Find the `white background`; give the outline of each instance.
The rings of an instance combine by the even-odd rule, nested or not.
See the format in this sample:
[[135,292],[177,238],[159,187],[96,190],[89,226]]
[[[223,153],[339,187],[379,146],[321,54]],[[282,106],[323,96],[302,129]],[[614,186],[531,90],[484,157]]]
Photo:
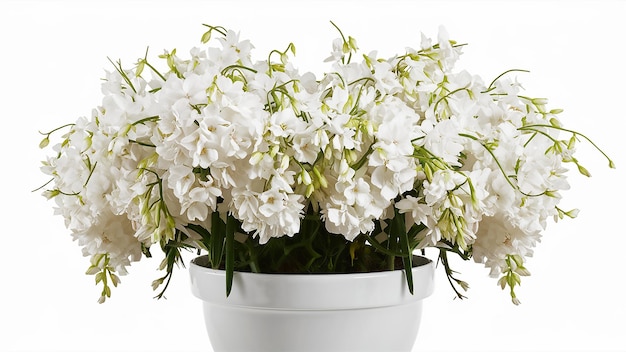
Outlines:
[[331,41],[338,35],[328,21],[332,20],[356,39],[363,52],[378,49],[383,57],[403,52],[406,46],[419,47],[421,32],[435,38],[440,24],[445,26],[453,39],[466,44],[460,66],[488,81],[509,68],[529,69],[532,73],[518,75],[529,96],[550,97],[551,107],[565,108],[562,118],[566,126],[586,133],[612,156],[619,169],[609,170],[606,161],[587,144],[579,144],[579,159],[594,175],[589,179],[572,172],[570,179],[573,189],[565,193],[563,208],[580,207],[580,218],[549,226],[539,247],[527,265],[532,274],[517,292],[523,304],[515,307],[481,266],[468,261],[455,266],[471,287],[468,300],[456,301],[440,270],[436,292],[426,301],[422,327],[414,351],[625,351],[626,305],[624,301],[624,212],[626,164],[624,153],[626,86],[624,46],[626,2],[611,1],[431,1],[226,2],[210,1],[0,1],[0,115],[2,228],[0,238],[0,351],[212,351],[204,330],[199,301],[190,292],[187,270],[177,271],[165,300],[155,300],[149,283],[158,276],[158,260],[146,260],[134,265],[105,305],[96,304],[100,290],[84,272],[89,264],[63,226],[62,219],[52,215],[52,203],[32,191],[48,180],[38,169],[45,155],[38,147],[38,130],[48,130],[87,114],[100,103],[100,80],[105,69],[111,69],[107,56],[131,65],[150,47],[153,58],[163,50],[177,48],[181,56],[199,44],[204,22],[237,30],[256,45],[255,58],[264,59],[271,48],[284,50],[289,42],[295,42],[300,71],[324,72],[323,59],[328,56]]

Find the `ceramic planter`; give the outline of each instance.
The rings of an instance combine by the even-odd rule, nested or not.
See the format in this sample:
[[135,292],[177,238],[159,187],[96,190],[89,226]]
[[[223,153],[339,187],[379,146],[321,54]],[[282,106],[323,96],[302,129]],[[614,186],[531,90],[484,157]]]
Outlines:
[[409,292],[403,270],[350,274],[263,274],[235,272],[230,297],[225,296],[225,272],[204,267],[209,263],[205,255],[191,261],[190,269],[192,293],[202,300],[207,331],[214,352],[223,352],[336,351],[374,351],[378,352],[411,351],[417,337],[422,311],[422,301],[434,291],[434,263],[425,257],[415,257],[412,271],[414,280],[414,295]]

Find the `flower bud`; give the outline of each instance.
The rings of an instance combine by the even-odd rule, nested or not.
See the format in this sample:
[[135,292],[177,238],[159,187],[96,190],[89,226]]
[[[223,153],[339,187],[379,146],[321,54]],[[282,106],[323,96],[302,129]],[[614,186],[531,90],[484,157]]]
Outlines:
[[557,127],[561,127],[561,125],[560,121],[556,118],[551,118],[549,121],[552,126]]
[[95,275],[100,272],[100,268],[99,268],[96,266],[93,265],[89,267],[85,273],[87,275]]
[[252,155],[249,162],[252,165],[256,165],[259,163],[260,163],[264,156],[264,153],[260,152],[256,152],[252,154]]
[[591,175],[589,171],[584,167],[582,165],[578,164],[577,167],[578,167],[578,171],[583,175],[589,177],[591,177]]
[[312,194],[314,192],[315,188],[313,184],[309,184],[306,189],[306,193],[305,194],[306,198],[309,198]]
[[39,145],[39,148],[46,148],[44,147],[48,146],[49,142],[49,138],[47,137],[43,138]]
[[280,149],[281,148],[277,145],[275,145],[270,148],[269,155],[273,158],[277,155]]
[[55,190],[48,190],[44,191],[43,195],[48,199],[50,199],[60,194],[60,191],[57,189],[53,189]]
[[202,43],[205,44],[210,40],[211,36],[211,30],[209,30],[202,35],[201,40]]
[[281,162],[280,169],[282,170],[286,170],[289,166],[289,159],[290,159],[288,155],[283,155]]
[[497,284],[504,290],[507,284],[507,278],[506,276],[502,276],[498,281],[498,283]]
[[315,167],[314,165],[313,170],[314,174],[317,180],[322,188],[326,188],[328,187],[328,183],[324,175],[322,175],[316,165]]
[[565,215],[571,218],[576,218],[578,215],[580,211],[579,209],[573,209],[564,213]]
[[357,162],[358,161],[356,153],[354,150],[345,150],[344,153],[344,158],[346,159],[347,163],[351,165]]
[[311,185],[312,183],[311,175],[305,170],[303,168],[302,171],[300,174],[301,179],[303,184],[307,185]]
[[111,282],[113,283],[113,286],[117,287],[117,286],[120,282],[119,276],[115,275],[117,274],[110,273]]
[[143,72],[145,65],[145,60],[140,60],[137,64],[137,66],[135,72],[135,76],[137,77],[141,76],[142,71]]
[[349,47],[355,51],[359,49],[358,48],[357,44],[356,39],[350,36],[348,38],[348,43]]
[[106,276],[106,272],[102,271],[99,271],[95,276],[95,283],[97,284],[104,280],[104,279]]
[[151,285],[153,290],[157,290],[157,289],[163,282],[163,278],[161,278],[153,281]]

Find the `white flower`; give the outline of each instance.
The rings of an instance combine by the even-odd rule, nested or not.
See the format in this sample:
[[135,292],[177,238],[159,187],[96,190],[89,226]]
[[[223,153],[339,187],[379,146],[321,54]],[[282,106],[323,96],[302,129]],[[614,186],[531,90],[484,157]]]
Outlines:
[[345,54],[343,48],[343,40],[340,38],[335,38],[337,39],[333,40],[332,47],[331,55],[324,60],[324,62],[333,62],[341,60]]
[[449,192],[466,181],[466,177],[459,173],[447,169],[439,170],[434,173],[432,181],[424,181],[424,190],[426,205],[432,206],[443,201],[447,198]]
[[359,178],[343,190],[344,195],[346,199],[346,203],[349,205],[356,205],[361,207],[365,207],[371,203],[373,198],[370,192],[370,186],[363,178]]
[[[415,197],[409,195],[397,202],[395,206],[400,212],[402,214],[410,213],[410,217],[406,217],[407,225],[409,228],[414,225],[424,224],[429,229],[434,230],[436,223],[433,214],[433,208],[424,203],[422,199]],[[436,244],[440,238],[429,241],[432,245]]]
[[462,131],[457,121],[453,119],[447,119],[436,123],[434,126],[423,125],[423,127],[428,129],[424,144],[425,148],[442,159],[445,162],[452,166],[462,166],[461,162],[459,159],[461,153],[464,149],[464,145],[465,139],[458,134]]
[[340,234],[350,241],[360,234],[363,227],[366,231],[371,230],[363,218],[359,217],[356,208],[342,203],[336,204],[327,204],[322,211],[322,216],[324,216],[325,224],[326,229],[331,233],[336,234]]
[[373,69],[374,73],[373,75],[376,82],[376,88],[383,94],[387,94],[392,95],[401,92],[403,88],[399,82],[396,75],[392,71],[392,67],[390,63],[385,61],[381,62],[378,61],[374,63]]
[[[327,73],[319,77],[309,72],[301,74],[290,61],[294,44],[252,61],[252,44],[234,31],[212,26],[207,34],[216,35],[218,45],[191,49],[188,59],[172,50],[161,54],[169,71],[160,72],[144,57],[133,70],[123,69],[119,63],[105,76],[102,104],[67,128],[40,170],[52,179],[43,195],[55,201],[55,214],[59,214],[85,254],[93,259],[89,272],[98,275],[125,270],[154,244],[166,252],[169,261],[182,248],[206,249],[223,222],[244,233],[237,236],[237,261],[254,263],[262,252],[248,253],[277,237],[291,236],[294,242],[327,233],[361,245],[368,234],[385,245],[391,218],[400,215],[412,237],[409,242],[417,249],[429,247],[455,251],[484,265],[507,286],[507,275],[526,275],[524,259],[532,255],[549,218],[576,214],[557,208],[563,190],[569,189],[564,164],[573,161],[584,175],[588,173],[575,158],[577,134],[561,127],[557,110],[548,110],[546,100],[521,95],[521,85],[509,73],[486,86],[481,77],[453,69],[462,51],[441,27],[436,43],[422,34],[419,49],[410,48],[389,58],[379,58],[376,50],[358,56],[355,38],[342,35],[333,42]],[[305,244],[312,264],[318,257],[312,241]],[[266,259],[284,255],[278,247],[270,245]],[[53,131],[45,135],[42,145],[47,145]],[[569,141],[558,135],[571,133]],[[322,253],[324,260],[336,254]],[[172,265],[164,262],[170,276]]]
[[301,196],[297,195],[290,195],[277,190],[271,189],[261,193],[246,191],[242,193],[237,197],[232,199],[237,203],[238,217],[243,218],[242,227],[244,231],[250,232],[259,237],[260,244],[265,244],[272,237],[292,236],[298,232],[300,228],[300,221],[303,215],[302,211],[304,206],[301,202]]

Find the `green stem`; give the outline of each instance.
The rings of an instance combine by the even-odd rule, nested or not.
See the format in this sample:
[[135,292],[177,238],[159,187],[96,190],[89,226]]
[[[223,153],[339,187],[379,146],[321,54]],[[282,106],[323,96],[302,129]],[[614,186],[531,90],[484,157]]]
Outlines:
[[531,71],[520,69],[511,69],[504,72],[499,75],[491,82],[486,91],[480,93],[485,93],[491,91],[492,89],[492,87],[495,83],[497,81],[503,76],[511,72],[523,72],[528,73]]
[[[348,48],[350,48],[350,44],[348,40],[347,41],[343,33],[337,25],[332,21],[329,22],[338,30],[343,42],[343,45],[348,46]],[[349,64],[351,60],[352,56],[352,49],[350,49],[349,54],[347,61],[347,62],[343,59],[345,59],[345,52],[344,55],[342,57],[341,63],[344,64]]]
[[246,66],[240,65],[231,65],[226,67],[221,71],[222,76],[227,74],[225,73],[229,70],[234,69],[244,69],[256,74],[257,72],[257,70],[250,68]]
[[135,94],[137,93],[136,89],[127,75],[123,70],[121,65],[121,61],[118,60],[117,65],[109,58],[107,58],[115,68],[116,70],[126,82]]
[[453,277],[453,275],[454,271],[450,268],[449,262],[447,256],[447,251],[444,249],[440,249],[439,259],[442,263],[445,269],[446,275],[449,282],[452,288],[456,294],[458,298],[463,299],[467,297],[462,294],[461,294],[454,284],[453,280],[457,282],[459,281]]
[[576,136],[580,136],[586,140],[599,152],[609,161],[609,168],[616,168],[614,163],[607,154],[588,137],[585,135],[576,131],[557,126],[544,124],[534,124],[532,125],[528,125],[517,128],[520,130],[530,130],[540,132],[534,128],[537,127],[541,127],[550,128],[566,132],[571,133]]
[[151,116],[138,120],[131,124],[133,126],[140,125],[138,124],[143,124],[146,122],[156,122],[161,118],[157,115],[153,115],[155,116]]
[[56,128],[46,133],[40,131],[38,132],[42,135],[49,136],[53,133],[61,129],[67,127],[76,125],[73,123],[69,123]]
[[400,254],[402,253],[394,252],[385,247],[373,237],[369,235],[365,234],[365,236],[370,244],[377,250],[385,255],[389,256],[389,257],[393,256],[394,257],[402,255]]

